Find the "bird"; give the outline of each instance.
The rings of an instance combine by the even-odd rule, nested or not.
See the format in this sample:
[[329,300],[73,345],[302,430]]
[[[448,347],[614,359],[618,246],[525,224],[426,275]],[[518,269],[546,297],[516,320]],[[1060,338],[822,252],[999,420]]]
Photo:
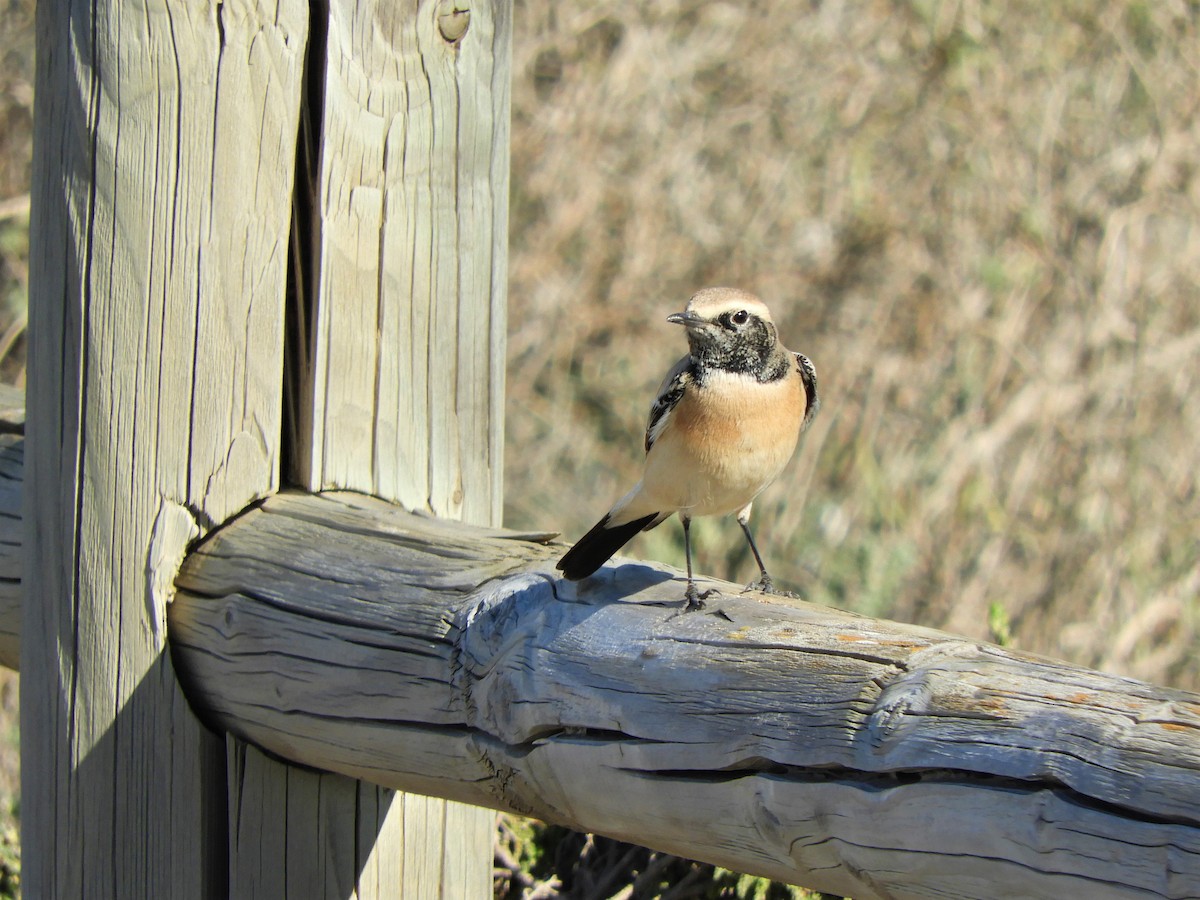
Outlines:
[[567,580],[578,581],[593,574],[636,534],[656,527],[676,513],[682,522],[687,572],[684,610],[691,611],[705,607],[693,577],[690,526],[693,517],[736,514],[761,574],[748,588],[778,594],[748,525],[754,499],[780,474],[820,407],[815,367],[805,355],[785,349],[767,306],[756,296],[738,288],[711,287],[693,294],[683,312],[670,314],[665,321],[685,328],[689,351],[667,373],[650,408],[644,443],[646,455],[642,478],[556,564]]

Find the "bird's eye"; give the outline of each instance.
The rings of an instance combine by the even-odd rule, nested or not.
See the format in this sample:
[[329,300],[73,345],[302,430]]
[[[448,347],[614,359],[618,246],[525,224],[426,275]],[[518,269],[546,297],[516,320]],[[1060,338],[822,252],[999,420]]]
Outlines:
[[731,323],[738,326],[744,325],[749,319],[750,315],[745,309],[734,312],[730,317]]

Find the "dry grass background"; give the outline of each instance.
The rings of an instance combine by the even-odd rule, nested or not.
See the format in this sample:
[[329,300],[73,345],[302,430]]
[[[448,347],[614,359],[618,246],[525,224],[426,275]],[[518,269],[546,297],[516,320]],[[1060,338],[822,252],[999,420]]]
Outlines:
[[[815,601],[987,638],[992,606],[1018,646],[1166,684],[1199,688],[1200,464],[1200,89],[1200,6],[1193,2],[934,2],[710,3],[518,3],[515,52],[506,516],[512,525],[560,528],[573,539],[637,478],[644,416],[661,375],[683,349],[682,335],[662,320],[700,286],[722,283],[752,288],[772,305],[788,343],[814,358],[826,405],[792,466],[756,506],[757,531],[778,577]],[[754,569],[731,520],[700,532],[700,567],[746,581]],[[683,563],[678,527],[665,526],[631,546],[632,552]]]
[[[663,320],[701,286],[727,284],[751,288],[770,303],[790,345],[814,358],[825,405],[789,471],[756,503],[756,530],[776,576],[811,600],[986,638],[1169,685],[1200,689],[1200,374],[1200,4],[1193,2],[993,2],[635,3],[517,3],[514,69],[506,518],[513,527],[556,528],[574,540],[639,477],[643,419],[660,377],[683,350],[683,336]],[[737,526],[728,521],[698,526],[700,569],[744,582],[755,573]],[[679,527],[669,524],[631,544],[630,552],[683,564]],[[725,896],[713,880],[699,896]]]
[[[682,336],[663,320],[701,286],[730,283],[757,291],[770,303],[790,345],[812,356],[821,376],[825,407],[792,466],[756,505],[756,532],[778,578],[810,599],[984,638],[1008,627],[1015,645],[1165,684],[1200,689],[1200,448],[1200,5],[1195,0],[816,2],[516,2],[514,55],[507,470],[508,523],[578,535],[638,477],[643,420],[658,379],[683,349]],[[9,322],[23,310],[28,252],[20,197],[27,191],[32,100],[32,0],[0,0],[0,304]],[[698,527],[700,569],[746,581],[753,571],[734,523]],[[15,802],[15,677],[1,683],[4,804]],[[632,553],[682,563],[679,529],[669,524],[631,545]]]

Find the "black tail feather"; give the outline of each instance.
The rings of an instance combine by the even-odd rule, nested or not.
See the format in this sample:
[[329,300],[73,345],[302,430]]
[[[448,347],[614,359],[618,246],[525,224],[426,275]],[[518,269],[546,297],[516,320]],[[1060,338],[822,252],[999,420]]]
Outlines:
[[637,534],[655,522],[659,514],[653,513],[642,518],[613,527],[606,527],[610,517],[605,516],[562,557],[556,566],[568,580],[576,581],[590,576]]

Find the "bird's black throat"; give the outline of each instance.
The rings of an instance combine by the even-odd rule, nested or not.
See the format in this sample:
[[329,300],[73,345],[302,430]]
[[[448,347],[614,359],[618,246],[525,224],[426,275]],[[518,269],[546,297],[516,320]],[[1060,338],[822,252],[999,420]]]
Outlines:
[[716,340],[689,340],[692,360],[692,374],[698,383],[704,384],[707,375],[715,371],[752,376],[761,383],[769,383],[785,377],[794,365],[791,355],[778,344],[774,330],[760,320],[757,327],[735,335]]

